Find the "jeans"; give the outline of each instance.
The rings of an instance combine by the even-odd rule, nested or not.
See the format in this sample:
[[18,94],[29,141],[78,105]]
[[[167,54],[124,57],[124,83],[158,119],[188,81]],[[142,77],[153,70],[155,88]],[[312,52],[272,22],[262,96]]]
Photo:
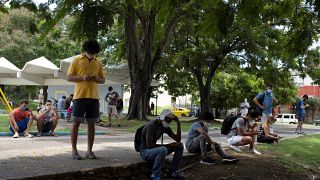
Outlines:
[[[201,157],[204,158],[207,156],[207,152],[212,150],[211,145],[212,144],[208,144],[203,136],[204,135],[199,135],[198,137],[194,138],[186,144],[186,149],[191,153],[201,153]],[[218,155],[223,158],[228,156],[219,143],[214,143],[215,149]]]
[[149,161],[153,161],[154,163],[153,162],[152,174],[155,176],[160,176],[161,169],[165,161],[165,157],[173,152],[174,152],[174,154],[171,166],[171,171],[175,171],[179,169],[180,167],[181,162],[183,153],[183,144],[179,142],[177,147],[168,147],[162,146],[149,149],[145,149],[140,152],[140,155],[143,160]]

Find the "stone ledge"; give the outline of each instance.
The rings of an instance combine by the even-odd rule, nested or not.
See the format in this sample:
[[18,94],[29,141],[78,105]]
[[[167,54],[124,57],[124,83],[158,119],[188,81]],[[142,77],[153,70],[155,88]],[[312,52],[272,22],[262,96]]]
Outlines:
[[[34,180],[59,180],[64,179],[62,180],[85,179],[117,179],[121,180],[128,179],[149,179],[150,177],[152,166],[151,162],[142,161],[144,162],[139,162],[132,164],[126,164],[119,166],[110,166],[97,168],[81,169],[79,171],[54,174],[40,176],[30,177],[25,177],[21,179]],[[167,173],[171,164],[172,154],[166,159],[165,166],[162,170],[162,174],[165,176]],[[190,161],[190,159],[193,159],[199,156],[189,153],[185,153],[182,160],[183,164]],[[77,162],[79,161],[74,161]]]

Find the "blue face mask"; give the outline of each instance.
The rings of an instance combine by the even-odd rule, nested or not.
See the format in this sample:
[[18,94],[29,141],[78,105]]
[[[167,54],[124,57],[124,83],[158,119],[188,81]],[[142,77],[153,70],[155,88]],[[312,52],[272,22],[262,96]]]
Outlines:
[[272,90],[271,89],[267,89],[267,93],[272,93]]
[[20,108],[22,111],[26,111],[26,107],[22,107]]

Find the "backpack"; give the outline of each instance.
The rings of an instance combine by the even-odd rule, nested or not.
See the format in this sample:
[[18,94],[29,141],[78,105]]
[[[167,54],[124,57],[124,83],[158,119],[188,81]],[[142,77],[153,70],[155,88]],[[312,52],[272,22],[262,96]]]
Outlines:
[[137,152],[140,152],[141,138],[142,131],[145,125],[142,126],[136,130],[134,141],[134,147]]
[[221,130],[221,134],[228,135],[231,130],[232,126],[235,121],[235,120],[239,118],[239,116],[234,116],[231,115],[227,116],[224,120],[222,124]]

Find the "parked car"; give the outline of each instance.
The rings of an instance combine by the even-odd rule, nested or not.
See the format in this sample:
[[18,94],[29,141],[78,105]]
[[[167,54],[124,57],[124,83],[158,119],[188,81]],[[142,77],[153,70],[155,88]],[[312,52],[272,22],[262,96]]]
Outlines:
[[184,117],[189,116],[190,110],[185,108],[173,108],[172,111],[175,116],[180,116]]
[[299,121],[298,120],[296,116],[296,114],[279,114],[275,117],[277,120],[277,122],[284,123],[295,124]]

